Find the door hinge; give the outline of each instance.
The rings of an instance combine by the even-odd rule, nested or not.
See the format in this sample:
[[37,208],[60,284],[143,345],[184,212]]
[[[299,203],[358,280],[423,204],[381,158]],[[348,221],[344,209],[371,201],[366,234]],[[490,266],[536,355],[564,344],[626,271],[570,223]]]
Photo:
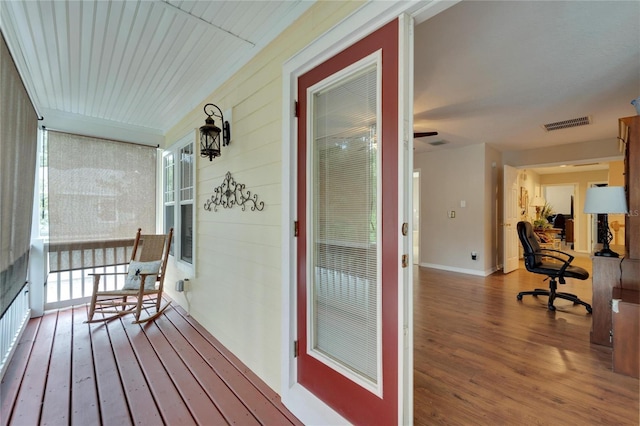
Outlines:
[[298,101],[295,101],[294,110],[294,115],[295,117],[299,117],[299,105]]
[[293,348],[294,354],[293,352],[294,358],[299,356],[299,345],[297,340],[293,342]]
[[294,221],[294,237],[298,237],[299,233],[299,225],[298,221]]
[[402,268],[404,268],[408,267],[408,256],[407,254],[403,254],[401,257],[401,260]]

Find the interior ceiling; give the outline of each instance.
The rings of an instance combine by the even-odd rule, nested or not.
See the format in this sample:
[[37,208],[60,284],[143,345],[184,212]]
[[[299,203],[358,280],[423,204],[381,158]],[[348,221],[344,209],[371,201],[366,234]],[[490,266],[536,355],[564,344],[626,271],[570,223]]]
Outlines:
[[[636,114],[630,101],[640,95],[640,2],[586,1],[465,1],[454,5],[438,15],[417,25],[415,33],[415,68],[414,131],[438,131],[439,135],[415,140],[416,152],[450,148],[485,142],[502,151],[550,147],[554,145],[599,140],[614,140],[618,135],[618,118]],[[542,125],[590,115],[593,124],[547,132]],[[434,140],[444,140],[447,144],[434,147],[427,143]]]
[[[617,138],[617,118],[635,114],[630,102],[640,94],[640,2],[585,1],[551,2],[464,1],[415,26],[415,77],[414,132],[437,131],[439,135],[415,139],[416,152],[486,143],[502,151],[550,147],[559,144]],[[105,123],[135,132],[162,135],[180,119],[204,101],[216,103],[215,99],[202,99],[221,84],[298,17],[314,2],[302,0],[268,1],[94,1],[0,1],[0,25],[29,92],[47,127],[56,128],[58,123],[80,121],[91,124],[97,133]],[[589,115],[593,124],[546,133],[541,125]],[[444,145],[432,146],[435,141],[444,141]]]

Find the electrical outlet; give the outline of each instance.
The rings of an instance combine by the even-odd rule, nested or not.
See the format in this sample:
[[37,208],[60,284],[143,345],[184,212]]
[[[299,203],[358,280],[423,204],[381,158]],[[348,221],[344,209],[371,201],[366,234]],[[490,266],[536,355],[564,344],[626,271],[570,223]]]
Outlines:
[[448,213],[448,217],[451,218],[455,218],[456,216],[455,211],[449,211]]
[[477,252],[473,251],[472,253],[471,251],[471,259],[473,260],[477,260]]

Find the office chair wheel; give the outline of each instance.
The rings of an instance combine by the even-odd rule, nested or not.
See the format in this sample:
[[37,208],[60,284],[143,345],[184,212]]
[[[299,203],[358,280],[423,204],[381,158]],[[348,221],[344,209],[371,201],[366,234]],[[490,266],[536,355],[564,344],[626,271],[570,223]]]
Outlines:
[[592,312],[592,310],[591,306],[586,306],[586,309],[589,314],[593,313]]
[[555,309],[557,308],[553,305],[548,305],[548,310],[553,311],[557,310]]
[[523,295],[519,294],[517,296],[517,300],[521,301],[523,297]]

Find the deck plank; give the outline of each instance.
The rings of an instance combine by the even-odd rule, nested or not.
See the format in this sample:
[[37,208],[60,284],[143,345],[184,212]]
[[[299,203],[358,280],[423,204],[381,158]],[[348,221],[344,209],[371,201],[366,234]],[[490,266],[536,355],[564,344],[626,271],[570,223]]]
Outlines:
[[170,345],[166,338],[161,332],[155,323],[150,323],[145,326],[146,334],[173,383],[198,424],[225,424],[224,418],[213,403],[189,370],[177,354],[172,350]]
[[130,319],[127,318],[107,323],[108,330],[117,366],[122,383],[123,389],[126,396],[131,417],[134,423],[140,425],[156,425],[162,423],[162,417],[157,407],[150,390],[141,367],[122,325],[120,321],[127,321]]
[[12,358],[7,368],[0,384],[0,397],[1,401],[0,412],[0,426],[6,426],[9,421],[9,415],[12,411],[22,382],[25,371],[40,323],[40,317],[28,320],[21,338],[17,344]]
[[[263,424],[272,424],[277,421],[283,421],[283,416],[292,424],[301,425],[300,421],[283,406],[278,395],[260,379],[198,323],[189,316],[179,307],[166,311],[165,316],[173,322],[177,328],[209,364],[234,392],[241,401],[252,410],[255,417]],[[210,350],[212,346],[216,351]]]
[[19,367],[6,373],[2,389],[10,390],[11,395],[0,395],[3,410],[0,416],[4,425],[66,424],[97,425],[115,424],[178,425],[275,425],[302,424],[282,406],[276,393],[272,391],[259,379],[249,380],[248,368],[238,360],[231,357],[227,350],[214,339],[209,340],[203,337],[204,330],[194,320],[186,321],[180,308],[170,309],[156,321],[141,325],[132,323],[132,314],[104,323],[85,324],[87,307],[82,305],[70,309],[48,312],[40,319],[30,321],[16,351],[28,361],[15,360],[9,365]]
[[73,325],[72,364],[71,421],[72,424],[84,425],[90,425],[99,424],[100,418],[99,406],[96,384],[96,379],[94,370],[93,351],[90,332],[90,325],[82,323],[86,320],[86,306],[74,308]]
[[17,400],[11,417],[10,424],[15,425],[34,425],[39,423],[42,403],[44,396],[44,392],[46,380],[57,319],[57,313],[53,315],[48,315],[42,318],[31,355],[27,364],[24,377],[19,391]]
[[164,317],[156,319],[155,323],[179,356],[211,400],[212,400],[227,422],[231,424],[254,425],[260,424],[250,411],[241,401],[237,396],[216,373],[214,368],[205,362],[202,357],[172,323]]
[[112,346],[107,324],[94,323],[89,325],[93,349],[97,391],[99,396],[101,418],[104,425],[128,425],[132,424],[131,418],[129,410],[114,353]]
[[131,324],[129,320],[134,317],[131,316],[122,318],[122,323],[132,347],[141,366],[145,376],[151,392],[165,424],[187,426],[196,424],[195,420],[186,406],[181,396],[174,385],[158,356],[148,340],[142,327],[138,325]]
[[67,309],[59,311],[53,343],[51,358],[42,409],[41,424],[46,425],[60,425],[69,423],[69,406],[71,390],[71,378],[70,374],[71,368],[71,359],[69,355],[72,343],[72,327],[73,315],[72,311]]

